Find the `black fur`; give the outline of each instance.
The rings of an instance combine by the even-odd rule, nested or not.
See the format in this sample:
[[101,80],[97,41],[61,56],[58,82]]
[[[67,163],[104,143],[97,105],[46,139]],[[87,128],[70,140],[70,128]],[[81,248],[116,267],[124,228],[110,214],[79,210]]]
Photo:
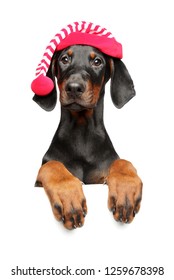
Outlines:
[[[111,78],[111,96],[114,104],[118,109],[125,105],[135,94],[133,82],[125,66],[121,60],[109,57],[103,54],[98,50],[92,47],[88,46],[75,45],[54,55],[48,74],[54,81],[56,76],[59,88],[61,92],[62,83],[67,80],[65,90],[66,98],[62,97],[63,93],[61,93],[60,102],[61,100],[61,117],[59,125],[51,144],[43,159],[43,164],[51,160],[56,160],[62,162],[70,172],[86,184],[100,182],[107,175],[108,169],[112,162],[119,157],[115,151],[107,133],[103,121],[103,114],[104,88],[107,81]],[[56,103],[57,96],[56,85],[53,90],[47,97],[35,96],[33,99],[43,108],[48,111],[53,109]],[[92,96],[84,98],[86,88],[90,84],[95,88],[100,87],[100,92],[96,103],[91,101]],[[99,66],[94,64],[90,54],[94,52],[102,62]],[[68,58],[65,56],[70,48],[73,54]]]

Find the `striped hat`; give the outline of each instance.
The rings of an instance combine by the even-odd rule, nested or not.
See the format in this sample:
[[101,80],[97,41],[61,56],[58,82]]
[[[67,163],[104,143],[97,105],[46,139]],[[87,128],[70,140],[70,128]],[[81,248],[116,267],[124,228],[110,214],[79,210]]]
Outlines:
[[47,78],[47,73],[51,63],[51,60],[55,51],[58,51],[70,46],[79,44],[92,46],[98,48],[102,52],[108,55],[113,57],[122,58],[122,44],[118,43],[111,33],[107,29],[100,26],[101,25],[96,25],[90,22],[80,21],[82,22],[74,22],[73,24],[69,24],[58,33],[54,37],[50,42],[46,49],[42,59],[39,64],[36,70],[36,76],[31,85],[31,88],[34,93],[41,96],[48,95],[54,89],[54,84],[52,80],[48,76]]

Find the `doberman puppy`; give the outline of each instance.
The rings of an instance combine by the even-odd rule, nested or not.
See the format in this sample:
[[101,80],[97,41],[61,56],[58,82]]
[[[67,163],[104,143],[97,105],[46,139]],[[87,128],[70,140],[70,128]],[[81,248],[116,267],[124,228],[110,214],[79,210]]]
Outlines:
[[[60,92],[61,114],[60,123],[48,150],[43,158],[43,163],[38,174],[36,184],[38,186],[43,186],[49,198],[54,215],[57,220],[62,220],[65,227],[69,229],[80,227],[84,224],[84,218],[87,212],[86,200],[82,188],[82,182],[85,184],[106,183],[109,189],[108,206],[113,213],[115,220],[125,223],[131,222],[139,209],[142,195],[142,184],[141,180],[138,176],[136,170],[130,162],[119,158],[106,131],[103,120],[103,111],[104,91],[106,82],[111,78],[111,96],[114,103],[119,109],[132,98],[135,94],[133,83],[126,67],[120,59],[107,56],[94,47],[83,45],[74,45],[54,54],[49,71],[48,76],[56,82]],[[48,111],[53,109],[56,103],[56,85],[50,96],[34,96],[34,100],[43,108]]]

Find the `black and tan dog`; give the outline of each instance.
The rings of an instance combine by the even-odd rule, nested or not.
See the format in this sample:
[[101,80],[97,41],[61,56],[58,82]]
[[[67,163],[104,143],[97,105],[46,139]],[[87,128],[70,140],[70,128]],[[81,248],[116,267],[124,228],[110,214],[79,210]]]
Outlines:
[[[139,209],[142,195],[142,183],[137,174],[136,170],[130,162],[120,159],[116,152],[106,131],[103,121],[103,111],[104,91],[106,82],[111,78],[111,96],[114,103],[119,109],[132,98],[135,94],[133,83],[128,71],[123,63],[120,59],[110,57],[102,53],[97,49],[90,46],[74,45],[54,54],[48,74],[58,86],[60,92],[61,116],[60,122],[51,144],[43,159],[43,164],[38,173],[36,185],[43,186],[49,198],[53,212],[57,220],[62,220],[65,227],[71,229],[84,225],[84,218],[87,212],[86,200],[82,188],[82,182],[85,184],[106,183],[109,189],[108,206],[113,213],[115,220],[126,223],[131,222]],[[43,108],[48,111],[53,109],[56,103],[57,95],[55,86],[51,94],[43,97],[35,95],[33,99]]]

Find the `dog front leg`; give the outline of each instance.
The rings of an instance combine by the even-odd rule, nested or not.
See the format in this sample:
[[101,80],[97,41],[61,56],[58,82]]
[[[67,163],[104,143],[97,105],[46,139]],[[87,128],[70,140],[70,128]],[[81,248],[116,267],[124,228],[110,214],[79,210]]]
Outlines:
[[38,184],[44,187],[50,201],[55,218],[60,221],[61,220],[63,221],[64,225],[67,229],[72,229],[77,227],[81,227],[84,223],[84,218],[87,212],[86,200],[82,189],[82,185],[81,181],[70,173],[63,164],[57,161],[50,161],[42,165],[38,173],[37,180]]
[[111,165],[107,179],[108,189],[109,187],[108,207],[113,213],[115,220],[126,223],[130,223],[133,219],[135,215],[139,210],[142,196],[142,184],[141,180],[138,176],[136,170],[131,163],[125,160],[120,159],[114,161]]

